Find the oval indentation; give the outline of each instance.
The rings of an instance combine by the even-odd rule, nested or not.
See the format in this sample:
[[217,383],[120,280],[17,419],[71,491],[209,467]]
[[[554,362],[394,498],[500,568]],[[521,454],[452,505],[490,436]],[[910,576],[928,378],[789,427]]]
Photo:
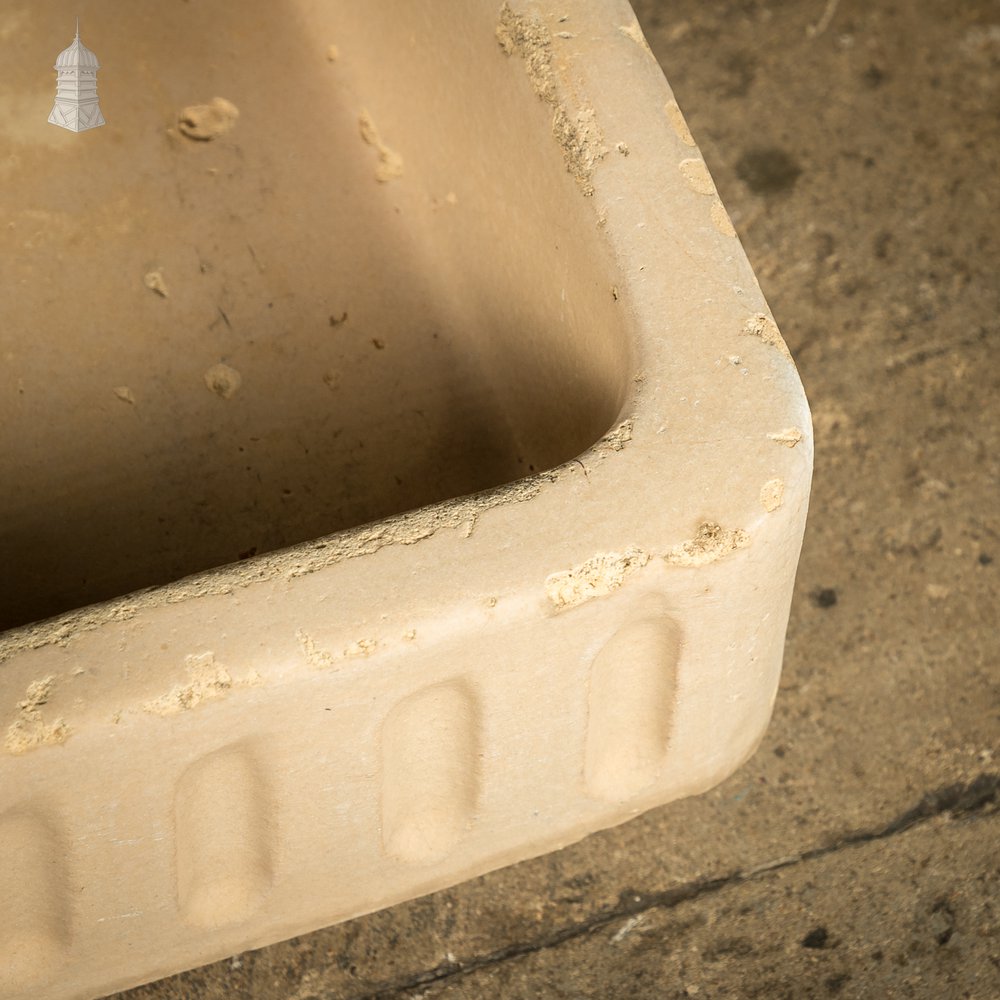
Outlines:
[[588,793],[595,797],[618,801],[629,798],[656,781],[666,754],[673,719],[677,669],[681,645],[680,628],[674,620],[663,614],[637,620],[623,626],[597,654],[591,668],[584,774]]
[[462,682],[447,682],[418,691],[397,704],[388,715],[382,729],[382,836],[385,853],[408,862],[425,863],[439,860],[451,850],[471,825],[477,801],[479,780],[478,748],[479,738],[479,714],[474,696]]
[[0,971],[0,994],[37,987],[57,972],[70,943],[70,909],[65,878],[64,857],[56,831],[49,821],[35,812],[14,810],[0,817]]
[[259,909],[272,883],[271,808],[266,782],[251,751],[243,746],[222,748],[191,764],[178,783],[175,799],[176,867],[178,903],[183,918],[193,925],[215,927],[245,920]]

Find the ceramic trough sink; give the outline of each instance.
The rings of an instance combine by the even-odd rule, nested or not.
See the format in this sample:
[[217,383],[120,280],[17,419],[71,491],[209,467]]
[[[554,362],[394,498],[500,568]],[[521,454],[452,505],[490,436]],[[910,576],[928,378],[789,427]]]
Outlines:
[[626,2],[349,3],[319,0],[188,4],[90,2],[79,32],[96,57],[102,127],[76,131],[51,125],[57,55],[74,37],[61,4],[42,0],[0,12],[20,97],[4,103],[0,243],[0,559],[0,998],[92,998],[371,911],[552,849],[723,780],[756,749],[774,702],[812,469],[810,417],[798,376],[685,122]]

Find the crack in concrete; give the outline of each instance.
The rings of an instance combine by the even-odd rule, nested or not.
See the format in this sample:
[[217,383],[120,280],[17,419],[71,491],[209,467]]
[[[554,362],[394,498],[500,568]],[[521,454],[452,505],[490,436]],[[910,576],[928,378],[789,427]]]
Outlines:
[[670,909],[684,903],[757,878],[766,873],[819,859],[846,849],[895,837],[945,814],[955,819],[983,813],[1000,800],[1000,774],[984,773],[967,783],[957,783],[929,792],[914,806],[882,826],[848,833],[829,844],[712,878],[694,880],[665,890],[646,894],[630,890],[621,893],[618,904],[533,941],[516,942],[496,951],[463,960],[448,961],[405,980],[384,984],[371,991],[356,995],[352,1000],[384,1000],[488,967],[555,947],[598,930],[617,921],[630,919],[654,909]]

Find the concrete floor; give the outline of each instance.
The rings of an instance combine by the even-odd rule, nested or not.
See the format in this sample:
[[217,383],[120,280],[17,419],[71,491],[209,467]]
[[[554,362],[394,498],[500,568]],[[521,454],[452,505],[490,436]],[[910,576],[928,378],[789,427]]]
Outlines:
[[670,805],[562,851],[382,912],[120,995],[123,1000],[242,997],[269,1000],[390,998],[829,997],[1000,998],[1000,772],[997,617],[1000,571],[998,298],[1000,171],[1000,4],[994,0],[904,3],[810,0],[640,0],[637,12],[708,162],[803,376],[814,411],[817,452],[814,497],[789,631],[784,677],[772,727],[759,753],[723,786],[702,797]]

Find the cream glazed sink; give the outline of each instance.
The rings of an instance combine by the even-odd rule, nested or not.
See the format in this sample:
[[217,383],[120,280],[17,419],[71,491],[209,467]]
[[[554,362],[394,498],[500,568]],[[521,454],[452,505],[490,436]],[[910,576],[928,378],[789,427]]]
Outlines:
[[626,2],[244,3],[89,5],[80,34],[101,59],[97,85],[106,125],[78,135],[49,125],[56,53],[71,40],[60,4],[0,7],[0,28],[18,36],[10,70],[22,96],[4,104],[0,244],[0,438],[2,442],[0,652],[0,998],[95,997],[368,912],[566,844],[666,801],[708,790],[754,753],[772,709],[811,480],[812,434],[801,383],[682,116]]

